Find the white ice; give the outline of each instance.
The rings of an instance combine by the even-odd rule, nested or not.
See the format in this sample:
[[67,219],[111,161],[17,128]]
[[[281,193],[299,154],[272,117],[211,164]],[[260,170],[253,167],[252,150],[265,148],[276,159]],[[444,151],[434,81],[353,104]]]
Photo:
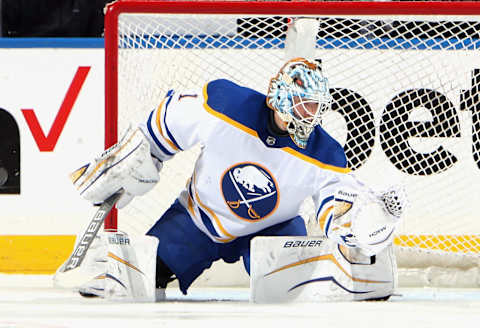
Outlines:
[[152,327],[192,328],[203,327],[240,327],[244,328],[265,327],[347,327],[426,328],[430,327],[447,328],[480,327],[480,289],[398,289],[399,295],[386,302],[353,302],[261,305],[248,303],[249,291],[245,288],[192,288],[187,296],[182,295],[176,288],[168,288],[166,302],[148,304],[109,302],[99,299],[85,299],[72,290],[54,289],[51,285],[51,276],[11,275],[0,275],[0,328],[33,327],[53,328],[66,327],[80,327],[84,328],[103,327],[131,327],[135,328]]

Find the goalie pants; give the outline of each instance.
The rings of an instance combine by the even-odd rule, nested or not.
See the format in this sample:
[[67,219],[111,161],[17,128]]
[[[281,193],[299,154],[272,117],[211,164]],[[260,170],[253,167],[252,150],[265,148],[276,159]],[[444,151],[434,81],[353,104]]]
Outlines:
[[159,241],[157,256],[177,277],[181,291],[186,294],[189,287],[197,277],[201,275],[204,270],[210,268],[213,262],[222,259],[228,263],[234,263],[243,258],[245,270],[250,274],[250,240],[256,236],[307,236],[305,222],[301,216],[297,216],[285,222],[270,227],[253,234],[238,238],[228,243],[216,243],[196,227],[187,211],[177,200],[154,225],[146,234],[157,237]]

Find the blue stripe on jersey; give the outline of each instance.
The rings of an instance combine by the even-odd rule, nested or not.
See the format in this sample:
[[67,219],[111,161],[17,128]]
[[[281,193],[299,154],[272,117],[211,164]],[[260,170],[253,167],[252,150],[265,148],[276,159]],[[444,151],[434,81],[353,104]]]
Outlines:
[[318,216],[322,209],[325,204],[333,200],[334,198],[334,196],[330,196],[326,198],[325,198],[320,205],[319,209],[318,210],[316,215],[318,220]]
[[192,179],[191,181],[190,179],[189,184],[187,188],[189,195],[193,202],[194,199],[192,189]]
[[169,129],[166,122],[166,118],[168,107],[173,97],[174,92],[173,90],[169,90],[167,93],[166,97],[168,97],[168,99],[165,105],[165,113],[163,119],[164,125],[166,129],[166,132],[168,136],[175,146],[179,149],[183,151],[183,150],[176,141]]
[[341,168],[346,168],[347,162],[343,147],[320,126],[316,126],[310,137],[305,149],[298,147],[293,141],[290,136],[275,136],[276,144],[270,147],[265,141],[268,137],[273,135],[268,129],[268,122],[270,109],[266,104],[266,96],[252,89],[240,86],[228,80],[221,79],[212,81],[207,86],[207,104],[213,110],[224,115],[238,123],[252,130],[256,131],[259,137],[267,147],[274,148],[290,148],[306,156],[314,159],[322,163]]
[[210,219],[204,211],[199,207],[198,207],[201,217],[203,223],[209,232],[216,237],[218,237],[220,238],[219,234],[217,233]]
[[153,112],[155,111],[152,111],[149,116],[148,120],[147,121],[147,127],[150,134],[158,148],[165,154],[166,154],[169,156],[173,156],[174,154],[167,150],[161,143],[156,136],[152,128],[152,122]]
[[[202,221],[204,225],[210,233],[216,237],[220,237],[216,230],[215,229],[210,219],[204,211],[197,205]],[[187,189],[190,197],[193,201],[195,199],[193,196],[193,185],[192,180],[191,180]]]

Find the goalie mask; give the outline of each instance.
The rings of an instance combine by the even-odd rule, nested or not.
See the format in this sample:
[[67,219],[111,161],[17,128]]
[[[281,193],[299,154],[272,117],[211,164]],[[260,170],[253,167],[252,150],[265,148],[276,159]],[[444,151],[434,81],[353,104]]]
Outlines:
[[285,122],[287,130],[296,144],[302,148],[306,148],[307,141],[315,126],[320,124],[321,115],[330,108],[332,98],[329,92],[328,79],[324,77],[318,64],[301,58],[295,58],[286,63],[275,77],[271,79],[267,95],[267,106],[277,112],[281,120]]

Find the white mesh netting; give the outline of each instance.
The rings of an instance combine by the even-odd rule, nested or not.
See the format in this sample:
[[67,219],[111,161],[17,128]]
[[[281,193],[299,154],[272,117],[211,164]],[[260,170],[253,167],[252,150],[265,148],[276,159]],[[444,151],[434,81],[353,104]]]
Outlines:
[[[480,247],[480,193],[477,186],[480,182],[480,111],[478,107],[480,26],[479,17],[441,16],[334,16],[314,15],[308,17],[319,20],[315,56],[322,59],[324,72],[329,78],[334,101],[332,109],[323,119],[323,126],[344,145],[350,166],[364,180],[375,186],[384,186],[397,182],[405,183],[411,204],[395,239],[399,257],[399,265],[404,267],[435,266],[454,266],[466,269],[478,266]],[[226,78],[265,93],[268,82],[285,60],[285,38],[288,21],[297,17],[276,15],[273,7],[270,14],[243,15],[187,14],[120,14],[118,22],[118,129],[122,132],[130,122],[138,122],[157,106],[169,89],[187,89],[197,87],[212,79]],[[148,196],[136,200],[119,214],[119,229],[144,233],[176,198],[192,171],[198,148],[180,154],[165,164],[160,184]],[[302,213],[307,218],[314,212],[308,199]]]

